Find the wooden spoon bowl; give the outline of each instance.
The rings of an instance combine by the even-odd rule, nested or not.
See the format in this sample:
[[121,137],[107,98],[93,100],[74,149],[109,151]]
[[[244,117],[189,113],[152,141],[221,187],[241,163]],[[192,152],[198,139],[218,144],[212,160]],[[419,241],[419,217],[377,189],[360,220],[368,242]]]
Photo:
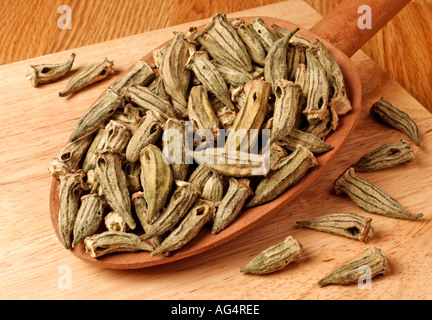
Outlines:
[[[334,147],[331,151],[317,156],[319,165],[311,170],[298,182],[278,198],[268,203],[252,208],[243,211],[231,225],[216,235],[211,233],[211,227],[206,227],[192,240],[181,249],[173,252],[168,256],[159,255],[151,256],[149,252],[120,253],[111,254],[97,258],[92,258],[86,251],[82,241],[75,248],[70,250],[75,256],[85,261],[105,268],[122,269],[130,269],[143,268],[173,262],[181,259],[188,258],[221,245],[249,230],[270,217],[279,210],[295,199],[298,195],[315,181],[324,171],[327,166],[342,148],[355,128],[359,118],[362,104],[362,94],[361,83],[355,67],[349,58],[342,50],[351,55],[368,39],[363,34],[360,39],[353,39],[344,37],[349,45],[344,47],[343,43],[338,44],[339,49],[332,45],[329,41],[313,32],[300,28],[298,34],[311,40],[318,39],[324,43],[339,65],[343,73],[348,97],[352,106],[352,110],[340,118],[338,128],[327,137],[325,141]],[[59,202],[57,188],[60,182],[53,178],[50,194],[50,210],[53,227],[60,242],[57,224],[58,222]],[[267,17],[261,17],[269,28],[273,23],[290,30],[299,27],[285,20]],[[386,18],[381,16],[380,21],[388,20],[409,1],[405,0],[396,0],[400,5],[398,10],[388,14]],[[154,63],[151,51],[141,59],[150,64]],[[241,17],[247,24],[257,17]],[[359,0],[349,0],[344,3],[351,5]],[[324,26],[317,30],[329,31]],[[369,37],[378,30],[369,33]],[[205,27],[201,25],[198,29]],[[119,76],[125,75],[127,71]],[[352,45],[353,41],[357,43]]]

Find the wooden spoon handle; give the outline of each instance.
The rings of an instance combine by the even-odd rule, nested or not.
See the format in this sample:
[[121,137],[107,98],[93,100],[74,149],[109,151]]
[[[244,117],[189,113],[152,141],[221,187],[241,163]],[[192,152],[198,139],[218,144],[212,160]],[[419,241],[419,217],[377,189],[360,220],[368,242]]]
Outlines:
[[[337,48],[350,57],[357,51],[374,35],[388,22],[411,1],[409,0],[344,0],[339,5],[312,28],[311,31],[331,42]],[[371,19],[367,20],[369,11]],[[368,25],[369,20],[371,22],[369,27]]]

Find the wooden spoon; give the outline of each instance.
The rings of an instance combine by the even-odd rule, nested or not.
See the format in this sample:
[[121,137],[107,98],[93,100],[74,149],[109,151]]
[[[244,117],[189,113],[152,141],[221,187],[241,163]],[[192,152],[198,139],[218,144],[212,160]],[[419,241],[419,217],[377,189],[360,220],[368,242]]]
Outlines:
[[[291,188],[282,195],[273,201],[263,205],[243,211],[231,225],[216,235],[212,234],[210,228],[205,228],[190,242],[184,247],[168,256],[158,255],[153,257],[147,252],[125,253],[119,253],[93,258],[86,252],[82,242],[70,251],[79,258],[85,261],[102,267],[118,269],[131,269],[148,267],[171,262],[190,257],[211,249],[228,241],[253,228],[286,205],[317,179],[343,146],[355,128],[360,114],[362,102],[362,92],[360,79],[354,66],[349,58],[404,7],[411,1],[408,0],[345,0],[333,11],[314,26],[310,31],[300,28],[298,34],[312,40],[318,39],[322,41],[339,64],[344,75],[348,97],[352,106],[352,111],[340,118],[338,129],[325,140],[335,148],[330,151],[317,157],[319,164]],[[60,241],[57,225],[59,202],[57,188],[60,182],[53,178],[50,195],[50,204],[51,218],[55,232]],[[358,12],[361,5],[367,5],[371,9],[372,17],[372,29],[359,29],[358,20],[363,12]],[[292,30],[298,26],[286,21],[274,18],[261,16],[269,28],[274,23],[284,28]],[[141,59],[150,64],[154,62],[151,51]],[[247,24],[257,17],[241,17]]]

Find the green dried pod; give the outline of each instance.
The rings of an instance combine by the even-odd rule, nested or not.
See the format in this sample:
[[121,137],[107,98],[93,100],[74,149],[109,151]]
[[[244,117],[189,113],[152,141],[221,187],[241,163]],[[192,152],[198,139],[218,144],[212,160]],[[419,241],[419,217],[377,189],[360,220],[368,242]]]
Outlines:
[[237,26],[235,28],[237,33],[245,45],[248,53],[252,61],[258,65],[263,67],[265,64],[266,51],[265,50],[259,39],[251,29],[251,28],[242,22]]
[[160,76],[158,76],[148,87],[148,89],[156,95],[165,100],[169,101],[171,98],[166,91],[164,82]]
[[114,231],[125,232],[129,230],[129,228],[126,222],[117,212],[113,211],[112,211],[105,216],[104,223],[108,231]]
[[141,119],[141,120],[137,128],[133,134],[126,148],[126,160],[132,163],[139,161],[140,155],[141,150],[145,147],[150,144],[154,144],[158,141],[161,136],[163,131],[162,127],[159,122],[154,116],[152,111],[147,111],[145,117]]
[[98,151],[95,169],[95,178],[100,184],[101,192],[104,197],[111,208],[119,214],[127,223],[131,230],[135,229],[136,225],[131,212],[131,205],[126,176],[122,168],[122,164],[124,156],[116,151],[109,149],[111,150]]
[[306,64],[306,50],[310,47],[301,43],[292,43],[290,42],[288,46],[287,53],[287,68],[288,70],[287,75],[287,79],[293,81],[295,81],[296,77],[296,73],[299,65],[302,64]]
[[265,61],[264,72],[264,76],[265,80],[272,83],[273,88],[277,80],[283,79],[287,79],[288,74],[287,53],[289,42],[291,38],[300,28],[296,28],[291,34],[277,40],[273,43],[268,52]]
[[171,43],[168,43],[161,48],[159,49],[153,50],[152,54],[154,62],[154,65],[151,67],[157,68],[159,69],[162,64],[163,58],[170,44]]
[[61,241],[66,249],[71,249],[73,230],[76,218],[80,205],[80,198],[83,191],[81,184],[80,176],[77,172],[73,174],[67,174],[60,177],[60,184],[58,189],[59,193],[59,202],[58,225],[58,229]]
[[338,123],[338,118],[337,114],[332,110],[334,109],[330,109],[330,111],[323,119],[308,125],[301,130],[305,132],[313,135],[323,140],[332,130],[336,130]]
[[65,76],[69,72],[72,67],[75,58],[75,54],[71,53],[70,57],[66,61],[59,63],[52,64],[30,65],[26,78],[31,81],[32,85],[35,87],[40,84],[51,83]]
[[415,214],[410,212],[403,207],[400,203],[378,187],[367,181],[355,175],[355,171],[353,168],[349,168],[334,182],[334,187],[337,194],[345,193],[363,210],[370,213],[374,213],[394,218],[416,220],[422,217],[423,213]]
[[268,274],[280,270],[285,267],[292,262],[298,260],[301,256],[303,249],[302,244],[291,236],[287,236],[283,242],[279,243],[268,248],[263,251],[247,264],[239,269],[240,272],[256,274]]
[[208,93],[204,86],[193,86],[190,91],[188,103],[188,115],[194,126],[194,132],[203,129],[207,129],[213,132],[214,136],[216,136],[218,132],[219,126],[219,121],[211,105],[208,97]]
[[164,207],[171,192],[172,186],[174,181],[172,171],[170,166],[164,158],[162,151],[157,146],[150,144],[141,150],[140,156],[141,170],[141,184],[144,190],[146,202],[148,206],[147,223],[151,223],[151,222],[158,211]]
[[187,149],[186,138],[186,133],[185,122],[182,120],[172,119],[168,119],[163,126],[163,135],[162,140],[163,152],[166,158],[170,159],[173,176],[175,180],[185,181],[189,172],[190,165],[186,158]]
[[197,190],[202,193],[205,184],[208,179],[213,175],[213,171],[210,170],[206,165],[202,164],[199,164],[191,174],[189,178],[188,182],[194,185]]
[[249,73],[240,71],[224,65],[214,62],[215,67],[227,83],[233,86],[240,86],[252,80],[253,76]]
[[275,101],[271,136],[271,140],[274,141],[287,137],[293,129],[297,119],[299,106],[299,102],[302,90],[300,85],[284,79],[282,79],[275,82],[275,95],[276,99]]
[[277,170],[271,172],[264,178],[260,182],[255,191],[255,195],[247,202],[246,207],[248,208],[263,204],[273,200],[278,197],[298,181],[312,168],[318,165],[318,163],[313,154],[306,148],[299,144],[291,154],[285,158],[279,161]]
[[326,72],[321,64],[313,54],[310,49],[306,50],[307,64],[307,78],[308,82],[307,86],[308,90],[308,94],[306,107],[303,112],[306,116],[309,123],[314,123],[324,119],[328,114],[328,104],[330,92],[330,86],[328,82]]
[[138,235],[131,233],[115,231],[106,231],[102,233],[85,238],[84,243],[86,252],[89,252],[90,256],[94,258],[97,258],[107,254],[114,253],[128,252],[147,251],[153,251],[153,247],[145,241],[141,239]]
[[373,104],[370,110],[370,114],[381,122],[387,125],[392,128],[401,132],[408,136],[418,146],[423,145],[419,139],[419,133],[417,125],[414,121],[408,114],[401,110],[397,108],[383,98]]
[[297,144],[301,144],[315,154],[319,154],[327,152],[333,149],[333,146],[325,142],[312,134],[301,131],[302,130],[293,129],[287,137],[277,140],[277,143],[288,150],[291,151],[295,150]]
[[194,39],[204,47],[207,52],[220,64],[246,72],[252,71],[252,66],[251,59],[247,51],[246,47],[233,26],[227,19],[226,14],[215,14],[204,29],[194,35]]
[[209,61],[208,53],[204,51],[192,51],[185,68],[191,69],[202,84],[207,90],[212,93],[221,101],[227,106],[235,107],[234,106],[230,98],[230,93],[226,83],[222,76],[210,60]]
[[211,202],[200,199],[196,201],[196,202],[180,223],[178,227],[173,230],[165,239],[151,254],[153,256],[167,251],[171,252],[180,249],[192,240],[206,224],[208,222],[212,219],[215,211],[215,207],[212,202]]
[[363,156],[354,164],[352,166],[355,170],[359,172],[380,170],[398,165],[404,163],[409,162],[414,160],[414,154],[412,149],[410,145],[407,141],[401,140],[401,142],[396,144],[385,144],[381,146],[367,154]]
[[128,86],[134,84],[142,86],[146,86],[153,81],[156,77],[156,75],[152,68],[144,61],[138,61],[132,69],[121,78],[112,84],[110,88],[113,92],[117,94],[121,97],[123,97],[125,91]]
[[223,181],[222,176],[216,173],[213,173],[211,177],[208,179],[204,185],[201,197],[202,199],[207,200],[212,202],[217,206],[218,206],[222,199],[224,195],[224,185]]
[[74,248],[78,243],[82,241],[88,236],[90,236],[96,232],[101,223],[103,219],[103,215],[104,211],[106,205],[104,200],[101,196],[97,194],[91,193],[81,197],[81,204],[77,213],[76,219],[74,224],[73,233],[73,237],[72,248]]
[[114,114],[110,119],[121,123],[125,125],[129,130],[129,131],[133,133],[138,125],[141,118],[138,110],[129,103],[122,109],[124,110],[117,110]]
[[84,172],[94,169],[97,157],[96,153],[99,149],[101,151],[111,149],[115,150],[121,153],[124,152],[131,138],[131,134],[128,128],[123,124],[114,120],[110,120],[110,121],[105,128],[99,131],[94,140],[87,153],[82,166]]
[[147,229],[143,239],[150,239],[155,236],[164,234],[176,226],[188,212],[192,207],[201,194],[193,184],[182,181],[176,181],[177,187],[173,193],[165,210]]
[[352,213],[333,213],[313,218],[305,221],[297,221],[296,223],[301,227],[305,227],[311,229],[338,235],[365,242],[369,241],[373,234],[373,229],[371,225],[372,218],[368,218]]
[[184,118],[187,116],[187,91],[189,87],[190,79],[190,70],[184,68],[189,57],[189,48],[196,48],[196,43],[192,42],[180,32],[174,32],[174,38],[170,43],[163,57],[161,65],[159,69],[159,73],[163,82],[166,91],[173,101],[173,105],[179,114]]
[[271,83],[263,80],[253,80],[244,86],[247,93],[247,98],[245,106],[240,110],[235,119],[227,138],[226,147],[229,150],[239,150],[246,151],[253,147],[257,141],[260,133],[260,129],[264,121],[267,111],[268,102],[271,92]]
[[126,101],[130,101],[136,104],[138,109],[143,113],[146,113],[146,111],[150,110],[157,113],[161,116],[166,120],[170,118],[176,118],[180,119],[181,117],[169,101],[162,98],[153,93],[151,90],[146,87],[135,85],[131,85],[126,89],[125,94]]
[[108,120],[115,112],[116,110],[124,105],[124,99],[120,97],[109,89],[104,96],[89,108],[89,109],[79,120],[71,137],[71,141],[74,141],[81,137],[94,131],[102,124]]
[[110,61],[105,57],[90,65],[78,73],[70,79],[64,90],[59,93],[59,97],[64,97],[76,92],[92,84],[104,79],[114,72],[113,65],[113,61]]
[[[301,44],[305,46],[310,46],[312,45],[312,41],[297,34],[295,34],[292,39],[291,42],[294,44]],[[291,33],[293,31],[285,28],[283,28],[281,27],[276,24],[273,23],[272,26],[273,29],[279,37],[283,37]]]
[[332,95],[328,98],[330,98],[329,106],[336,112],[338,116],[343,115],[350,111],[352,108],[351,104],[347,96],[343,73],[339,65],[322,42],[316,39],[311,47],[311,51],[324,68],[327,78],[329,84],[331,88]]
[[276,35],[266,26],[263,19],[259,17],[255,19],[248,26],[250,29],[258,39],[262,45],[266,52],[268,52],[273,44],[277,39]]
[[364,276],[364,272],[361,272],[365,266],[370,268],[370,276],[373,277],[379,275],[383,275],[389,271],[388,260],[383,250],[371,246],[363,252],[361,258],[348,263],[338,268],[322,279],[318,283],[319,286],[323,286],[333,284],[341,284],[345,285],[355,283],[357,283],[360,278]]
[[212,229],[212,234],[217,234],[229,226],[236,218],[242,210],[246,201],[254,193],[249,186],[249,180],[244,178],[242,179],[236,179],[231,177],[229,180],[229,185],[228,189],[226,193],[223,197],[217,209],[214,219]]

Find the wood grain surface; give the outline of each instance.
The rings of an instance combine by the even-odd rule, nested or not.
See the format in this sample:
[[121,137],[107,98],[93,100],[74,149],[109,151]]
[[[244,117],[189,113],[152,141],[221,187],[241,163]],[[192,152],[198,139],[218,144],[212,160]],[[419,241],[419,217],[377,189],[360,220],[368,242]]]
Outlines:
[[[67,0],[35,0],[29,1],[1,0],[0,8],[0,65],[34,57],[150,31],[210,17],[217,12],[229,13],[279,2],[283,0],[214,0],[210,1],[194,0],[154,0],[150,1],[138,0]],[[398,82],[429,110],[432,111],[432,103],[430,98],[432,91],[429,81],[432,77],[432,59],[430,58],[431,38],[429,34],[432,29],[432,3],[428,0],[414,0],[362,48],[364,52],[394,79]],[[61,16],[56,10],[62,5],[69,5],[72,10],[72,29],[59,30],[57,22]],[[307,0],[320,14],[325,15],[343,0]]]
[[[352,59],[360,76],[363,88],[363,107],[358,126],[352,137],[322,176],[309,187],[293,202],[254,229],[219,247],[190,259],[150,268],[134,270],[114,270],[98,268],[78,259],[62,247],[52,228],[49,211],[49,198],[51,178],[47,168],[50,161],[65,145],[77,121],[112,80],[103,81],[69,98],[59,98],[58,94],[70,77],[49,85],[33,88],[24,76],[29,64],[37,64],[46,61],[62,61],[72,50],[0,66],[2,104],[0,108],[2,123],[0,134],[0,208],[0,299],[265,299],[432,299],[431,247],[432,231],[430,201],[432,197],[431,175],[432,116],[413,97],[363,53],[359,51]],[[413,146],[416,161],[389,169],[360,175],[385,190],[411,211],[424,213],[424,217],[417,221],[399,220],[363,212],[346,197],[334,195],[332,184],[345,169],[364,154],[385,143],[407,139],[404,135],[374,121],[368,114],[369,106],[383,96],[411,115],[418,124],[423,147]],[[191,23],[74,49],[79,59],[73,68],[73,72],[103,55],[115,60],[118,72],[125,70],[156,46],[170,38],[174,30],[186,30]],[[372,279],[372,289],[360,289],[357,285],[318,287],[315,283],[335,268],[358,257],[370,244],[383,249],[389,258],[390,272],[383,277]],[[331,212],[354,212],[371,218],[376,235],[366,244],[341,237],[296,227],[295,222]],[[304,253],[299,261],[278,272],[265,276],[244,275],[238,272],[238,268],[250,261],[260,251],[280,241],[290,234],[303,243]],[[291,1],[247,10],[234,15],[264,15],[284,18],[307,29],[320,20],[320,15],[303,1]],[[193,24],[199,25],[208,20],[202,20]]]

